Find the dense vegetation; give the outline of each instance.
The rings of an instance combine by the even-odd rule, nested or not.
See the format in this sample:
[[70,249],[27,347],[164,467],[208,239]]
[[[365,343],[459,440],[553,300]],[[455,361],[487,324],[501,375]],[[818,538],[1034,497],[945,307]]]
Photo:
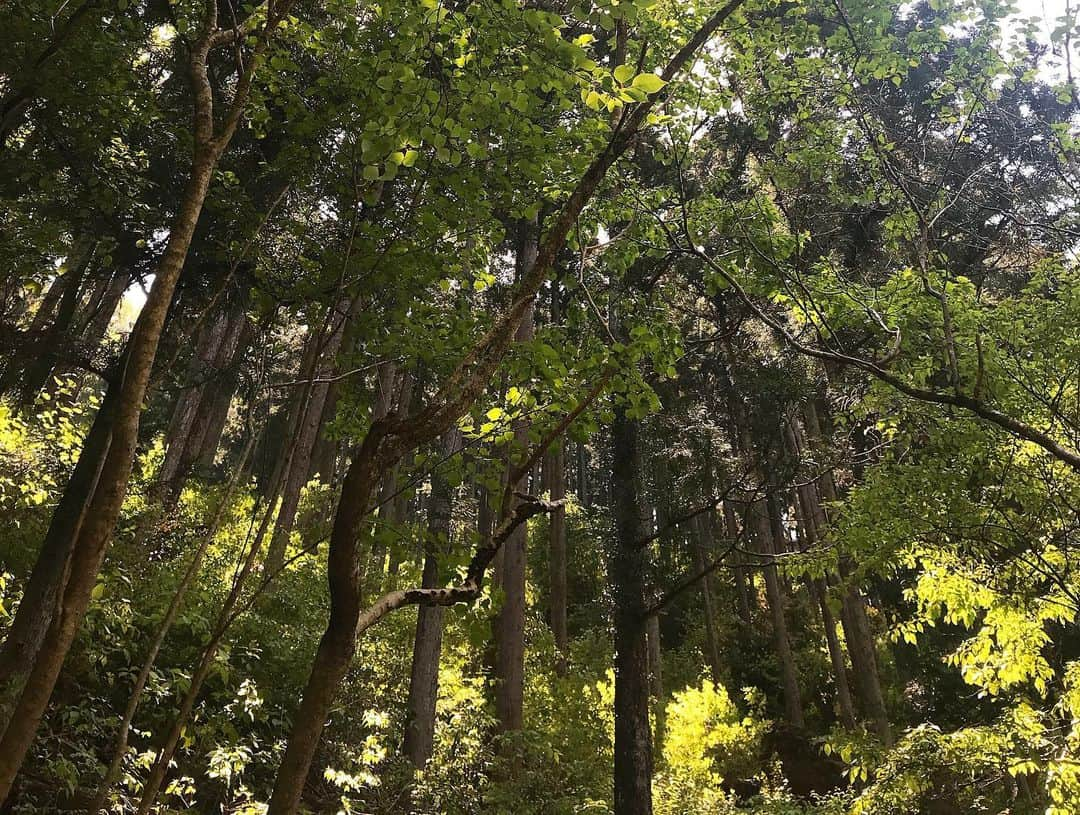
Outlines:
[[692,5],[676,0],[29,0],[0,7],[0,812],[289,813],[1047,813],[1080,813],[1080,242],[1080,100],[1072,74],[1076,15],[1028,20],[999,0],[708,0]]

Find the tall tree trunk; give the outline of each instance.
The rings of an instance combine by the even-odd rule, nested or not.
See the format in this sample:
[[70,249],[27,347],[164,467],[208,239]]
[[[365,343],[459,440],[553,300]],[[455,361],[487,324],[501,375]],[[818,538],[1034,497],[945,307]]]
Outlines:
[[[862,710],[870,721],[872,729],[885,746],[893,743],[892,729],[883,695],[877,661],[875,642],[866,609],[866,601],[858,587],[849,583],[850,570],[843,556],[840,561],[841,574],[847,584],[842,597],[841,622],[853,669],[856,694]],[[805,424],[808,437],[815,441],[821,441],[825,434],[824,418],[811,402],[804,409]],[[836,502],[838,495],[832,472],[828,470],[819,477],[816,485],[821,499],[828,503]],[[812,513],[821,530],[828,523],[827,514],[816,493],[808,492],[807,497],[814,505]]]
[[[836,632],[835,620],[828,602],[826,580],[818,577],[808,580],[809,586],[820,611],[836,689],[837,710],[842,726],[851,731],[855,726],[855,717],[843,650]],[[795,491],[798,508],[797,528],[803,550],[810,550],[821,538],[825,531],[827,521],[819,501],[815,484],[806,482],[799,484]],[[806,441],[797,421],[791,421],[785,428],[785,439],[789,454],[797,464],[805,463],[808,456]]]
[[588,453],[585,441],[576,442],[576,476],[577,484],[576,488],[578,501],[582,507],[586,508],[590,507],[590,500],[588,482]]
[[650,614],[646,621],[646,633],[648,653],[650,693],[655,700],[662,700],[664,696],[664,690],[662,664],[662,647],[658,614]]
[[295,435],[294,450],[282,493],[281,504],[266,559],[267,570],[276,571],[283,563],[295,520],[301,494],[310,474],[311,460],[319,434],[319,428],[329,389],[329,382],[324,381],[332,371],[337,370],[336,359],[357,300],[344,296],[328,313],[322,330],[315,331],[309,337],[305,355],[310,361],[305,375],[310,381],[302,385],[294,431]]
[[165,614],[158,626],[129,696],[115,740],[110,760],[94,799],[88,811],[92,815],[107,811],[106,800],[110,790],[117,781],[127,749],[130,730],[148,680],[161,648],[181,609],[188,591],[195,581],[207,550],[214,539],[230,506],[232,498],[255,442],[256,434],[252,430],[211,520],[178,585],[174,592]]
[[[155,269],[154,283],[134,326],[121,361],[113,409],[99,410],[90,434],[97,439],[84,447],[79,460],[92,454],[81,476],[71,478],[52,521],[35,569],[55,578],[38,596],[24,598],[17,613],[34,621],[48,620],[48,631],[32,641],[16,634],[27,631],[16,619],[0,653],[0,723],[5,727],[0,743],[0,801],[6,800],[16,774],[30,746],[66,656],[82,620],[125,497],[138,439],[139,419],[166,318],[217,163],[232,138],[246,104],[253,70],[292,0],[272,0],[254,53],[239,77],[221,129],[215,133],[214,98],[208,71],[208,58],[217,34],[216,4],[208,4],[202,32],[189,49],[187,66],[194,100],[193,140],[195,147],[187,183],[162,256]],[[45,562],[56,556],[61,566]]]
[[339,443],[329,435],[330,425],[336,416],[339,393],[338,383],[333,381],[330,385],[320,420],[318,439],[312,457],[309,480],[317,477],[323,484],[328,485],[333,483],[335,479],[338,449]]
[[649,652],[646,630],[646,569],[647,547],[640,545],[644,536],[641,514],[638,441],[638,424],[627,417],[621,406],[616,409],[612,430],[611,492],[615,525],[615,536],[608,567],[614,603],[615,659],[615,690],[614,815],[652,815],[652,737],[649,719]]
[[[422,606],[418,607],[418,615],[414,643],[404,742],[404,751],[416,769],[424,769],[432,754],[438,693],[438,675],[442,643],[444,608],[440,606]],[[428,509],[428,524],[422,582],[423,588],[434,588],[440,586],[439,560],[449,549],[453,495],[453,490],[445,477],[437,470],[432,476],[430,499]],[[443,434],[440,453],[444,459],[454,455],[461,447],[461,433],[455,429]]]
[[176,400],[166,433],[166,453],[159,472],[158,479],[167,503],[174,503],[187,476],[187,467],[192,457],[186,454],[190,447],[197,416],[209,390],[216,385],[213,381],[229,325],[228,315],[222,310],[200,331],[194,353],[188,365],[180,393]]
[[[702,573],[701,586],[704,611],[707,654],[711,673],[714,683],[719,684],[721,680],[721,663],[717,629],[717,621],[711,573],[706,572],[710,560],[706,555],[707,549],[711,554],[711,519],[698,514],[693,520],[694,530],[694,547],[698,569]],[[710,512],[710,516],[715,514]]]
[[[72,248],[72,255],[64,273],[52,286],[42,306],[49,309],[51,321],[47,326],[38,321],[43,315],[41,309],[32,322],[31,329],[43,332],[43,337],[35,344],[31,355],[19,354],[16,360],[12,360],[0,381],[0,394],[17,388],[23,406],[30,406],[49,383],[54,370],[60,361],[62,351],[71,339],[72,330],[83,290],[83,282],[96,249],[96,241],[85,236],[78,239]],[[48,302],[53,290],[62,281],[60,295],[55,305]]]
[[[752,573],[745,567],[743,554],[737,551],[734,558],[733,573],[736,592],[736,610],[740,622],[747,627],[751,622],[753,609],[757,603],[752,599],[754,594]],[[722,510],[725,534],[730,542],[738,540],[740,533],[738,520],[731,501],[724,500]]]
[[[773,630],[774,646],[781,670],[783,687],[785,718],[793,727],[802,728],[805,723],[802,705],[800,685],[786,620],[786,599],[775,563],[770,562],[762,569]],[[760,550],[770,560],[779,552],[775,541],[765,498],[752,503],[749,510]]]
[[[80,457],[95,456],[88,463],[96,479],[71,478],[61,503],[73,511],[55,512],[35,569],[55,576],[45,593],[24,598],[16,614],[48,621],[48,631],[31,644],[16,635],[22,627],[16,621],[2,650],[19,649],[17,658],[0,658],[1,672],[4,734],[0,742],[0,800],[5,799],[32,741],[62,665],[84,615],[125,496],[136,447],[141,409],[167,311],[201,212],[219,151],[197,150],[186,189],[164,253],[156,269],[155,282],[134,327],[121,366],[114,409],[99,410],[94,423],[103,444],[85,447]],[[190,60],[205,75],[206,50],[196,49]],[[56,604],[40,607],[54,597]]]
[[361,611],[360,570],[354,551],[361,522],[368,511],[374,492],[387,463],[377,453],[383,436],[375,424],[355,453],[342,485],[342,498],[338,503],[329,545],[327,573],[331,588],[331,603],[329,621],[316,651],[309,676],[275,783],[267,815],[293,815],[297,810],[311,762],[336,693],[348,670],[356,647],[356,630]]
[[[555,670],[558,675],[565,675],[567,668],[568,644],[568,621],[567,555],[566,518],[565,507],[560,504],[549,516],[549,584],[551,624],[556,650]],[[560,439],[554,442],[544,465],[548,483],[547,487],[551,501],[561,501],[566,497],[564,443]]]
[[836,699],[839,718],[844,728],[852,731],[856,724],[853,704],[846,671],[846,665],[842,647],[836,632],[836,623],[828,602],[826,583],[823,578],[816,578],[811,581],[812,591],[821,611],[822,620],[836,688]]
[[[568,640],[567,540],[565,507],[561,504],[549,514],[549,587],[551,624],[556,650],[555,670],[558,675],[565,675],[567,668]],[[550,500],[560,502],[566,497],[566,468],[564,439],[554,441],[545,457],[543,471]],[[561,326],[560,287],[558,279],[551,282],[550,318],[553,326]]]
[[[765,497],[750,501],[744,527],[753,530],[759,550],[767,562],[762,569],[773,632],[774,646],[782,677],[785,717],[789,724],[800,729],[805,725],[800,685],[786,620],[786,596],[775,560],[776,555],[782,551],[783,543],[775,537],[768,493]],[[735,437],[742,456],[752,463],[751,468],[755,481],[765,490],[769,483],[761,463],[762,458],[751,436],[749,419],[742,403],[732,398],[731,409]]]
[[[522,524],[510,537],[503,548],[500,574],[503,601],[496,618],[494,630],[495,652],[495,708],[500,731],[519,731],[523,726],[525,631],[526,556],[527,526]],[[538,251],[538,227],[535,218],[530,222],[522,222],[516,261],[517,275],[519,279],[535,265]],[[529,342],[534,336],[534,307],[530,302],[515,334],[515,343]],[[515,429],[513,451],[525,451],[528,447],[528,424],[522,420]],[[513,511],[514,501],[503,510],[502,522]],[[512,492],[520,489],[520,483],[509,486]],[[508,471],[513,467],[508,457]]]
[[865,600],[857,588],[848,585],[843,596],[841,620],[854,671],[856,691],[862,708],[878,738],[887,746],[893,743],[892,731],[880,683],[874,639],[867,614]]

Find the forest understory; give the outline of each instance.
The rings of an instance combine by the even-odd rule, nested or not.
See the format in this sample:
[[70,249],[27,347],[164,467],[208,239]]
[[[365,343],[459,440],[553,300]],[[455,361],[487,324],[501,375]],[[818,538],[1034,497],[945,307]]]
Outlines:
[[1080,809],[1080,93],[1073,75],[1079,8],[978,0],[177,0],[32,0],[0,4],[0,813],[295,815],[299,813],[577,815],[1076,815]]

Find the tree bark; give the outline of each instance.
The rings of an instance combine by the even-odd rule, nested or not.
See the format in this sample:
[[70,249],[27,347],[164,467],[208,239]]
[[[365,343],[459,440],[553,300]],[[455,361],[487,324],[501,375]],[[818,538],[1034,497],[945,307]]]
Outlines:
[[[509,345],[534,302],[538,290],[553,267],[581,213],[616,160],[627,150],[657,103],[667,96],[664,89],[631,109],[606,147],[591,163],[559,211],[540,244],[535,261],[515,289],[513,303],[447,377],[425,408],[400,421],[373,424],[345,475],[331,535],[328,558],[328,580],[330,587],[330,616],[320,643],[275,784],[267,815],[293,815],[296,811],[306,778],[328,712],[354,652],[360,615],[359,565],[354,538],[383,471],[406,452],[444,433],[475,401],[488,386]],[[733,0],[714,12],[668,63],[660,75],[667,82],[674,78],[727,18],[741,5],[741,0]]]
[[[0,658],[0,665],[13,664],[13,671],[0,671],[5,728],[0,743],[0,801],[6,800],[17,772],[31,744],[65,658],[84,615],[125,496],[137,444],[140,414],[169,306],[186,258],[217,162],[230,141],[245,106],[256,54],[240,77],[221,132],[215,134],[212,91],[208,73],[208,56],[218,34],[215,4],[209,4],[201,36],[192,44],[187,62],[195,103],[193,132],[195,148],[189,175],[163,254],[155,270],[154,283],[132,331],[121,363],[113,410],[99,410],[90,434],[99,440],[85,447],[79,460],[91,455],[85,470],[97,478],[71,478],[61,501],[71,512],[54,512],[44,551],[59,556],[60,568],[39,558],[34,568],[57,578],[38,596],[25,597],[16,614],[48,621],[48,630],[36,650],[28,651],[21,642],[19,659]],[[271,6],[257,49],[260,54],[291,0],[284,0]]]
[[[523,525],[516,530],[503,548],[500,574],[503,600],[497,615],[494,628],[495,658],[495,705],[499,729],[503,732],[520,730],[523,726],[526,588],[527,527]],[[535,219],[522,224],[516,263],[519,279],[535,265],[538,248],[538,226]],[[534,335],[534,311],[531,303],[526,309],[515,335],[516,344],[531,341]],[[514,470],[511,459],[515,451],[523,451],[528,449],[528,423],[521,420],[515,428],[514,440],[507,464],[508,471]],[[510,492],[516,492],[522,485],[519,481],[508,486]],[[502,508],[502,521],[513,508],[512,504]]]
[[[432,754],[438,693],[438,674],[441,652],[444,610],[443,606],[428,606],[420,605],[418,615],[414,643],[404,743],[404,751],[416,769],[424,769]],[[449,549],[453,495],[452,487],[437,469],[432,478],[422,583],[422,588],[435,588],[442,585],[439,572],[439,560]],[[449,458],[461,448],[461,433],[455,429],[444,434],[440,450],[442,458]]]
[[587,508],[591,507],[588,483],[588,453],[585,442],[576,442],[576,478],[577,484],[576,488],[578,501],[582,507]]
[[[882,692],[874,639],[866,609],[866,601],[856,585],[846,585],[842,596],[841,623],[852,664],[855,681],[855,690],[861,707],[876,735],[887,746],[893,743],[892,729]],[[828,523],[827,514],[818,497],[831,504],[839,498],[831,470],[818,477],[816,485],[818,492],[807,492],[807,498],[814,506],[812,514],[821,529]],[[824,418],[811,402],[804,411],[806,431],[810,439],[820,442],[825,436]],[[840,571],[845,580],[851,575],[845,560],[840,558]]]
[[[565,507],[560,504],[549,516],[549,567],[550,621],[556,648],[555,672],[561,676],[566,674],[568,653],[568,621],[567,556],[566,518]],[[561,502],[565,497],[565,463],[563,442],[560,438],[553,444],[544,467],[548,482],[547,487],[551,501]]]
[[[19,671],[26,679],[0,742],[0,800],[5,800],[15,776],[32,741],[62,665],[85,611],[125,496],[137,442],[140,413],[164,321],[209,186],[216,157],[202,151],[193,162],[190,179],[163,256],[157,268],[153,286],[133,330],[123,362],[115,410],[98,412],[94,425],[103,424],[100,433],[109,440],[91,453],[102,456],[90,491],[83,492],[84,482],[73,478],[65,492],[75,489],[74,502],[80,509],[76,517],[55,514],[48,534],[60,537],[61,558],[60,585],[51,587],[49,595],[58,598],[58,605],[45,611],[36,607],[35,598],[25,598],[18,611],[51,620],[49,630],[36,653],[26,653]],[[0,675],[4,687],[12,688],[10,675]],[[41,568],[55,574],[55,564],[45,563]],[[198,65],[200,59],[193,54],[192,61]],[[201,64],[205,72],[205,52]],[[79,459],[89,453],[85,448]]]
[[[749,626],[752,620],[752,611],[756,604],[752,599],[753,589],[753,580],[752,576],[742,563],[744,558],[740,553],[736,553],[733,570],[736,593],[736,605],[738,618],[743,625]],[[739,538],[739,523],[730,501],[725,500],[722,509],[726,536],[733,542]]]
[[164,616],[159,624],[135,681],[121,720],[108,766],[88,812],[95,815],[107,810],[106,801],[110,790],[117,781],[128,744],[130,730],[148,680],[161,648],[181,609],[187,593],[197,576],[205,555],[217,532],[229,508],[232,497],[253,447],[256,435],[251,432],[227,486],[200,543],[174,592]]
[[[769,562],[762,568],[773,631],[774,647],[781,670],[784,700],[785,719],[794,727],[803,728],[804,722],[800,685],[789,636],[786,618],[786,600],[775,563]],[[752,503],[748,510],[760,550],[770,561],[778,550],[775,541],[765,499],[761,499]]]
[[706,557],[707,542],[711,542],[710,527],[711,519],[698,514],[693,520],[694,530],[694,547],[698,570],[703,574],[701,585],[705,622],[707,657],[714,683],[720,684],[722,665],[717,630],[717,620],[712,583],[712,575],[706,570],[710,558]]
[[652,815],[652,737],[649,720],[650,664],[646,630],[646,549],[640,542],[644,538],[639,491],[638,425],[618,406],[612,428],[612,454],[611,491],[615,524],[615,538],[608,565],[614,603],[615,656],[615,683],[614,815]]
[[880,683],[874,639],[866,611],[865,600],[856,587],[848,586],[843,596],[841,620],[854,672],[856,689],[862,709],[870,721],[872,729],[886,747],[893,743],[892,731]]
[[828,603],[827,588],[823,578],[816,578],[810,582],[812,591],[821,611],[822,620],[836,688],[836,699],[839,718],[844,728],[853,731],[856,723],[853,703],[847,676],[843,650],[836,632],[836,623]]
[[[303,368],[311,381],[301,386],[301,393],[297,402],[297,416],[294,424],[295,444],[281,498],[281,504],[266,559],[267,570],[276,571],[283,562],[295,520],[301,492],[309,477],[312,457],[319,434],[319,429],[330,386],[330,382],[314,380],[326,379],[331,372],[337,370],[336,361],[355,303],[352,298],[342,297],[331,310],[323,324],[325,330],[314,331],[309,337],[305,355],[311,363]],[[321,363],[325,358],[331,363],[324,367]]]
[[[63,273],[51,286],[41,307],[31,323],[30,331],[43,334],[30,354],[20,354],[10,361],[0,381],[0,393],[17,390],[23,407],[29,407],[48,384],[67,341],[71,340],[72,330],[83,289],[83,282],[96,249],[96,241],[88,237],[81,237],[75,241],[71,251],[72,256]],[[54,290],[58,290],[59,296],[52,302]]]
[[328,624],[318,646],[299,708],[294,716],[293,725],[268,808],[268,815],[291,815],[297,810],[311,762],[336,693],[348,670],[356,647],[356,632],[361,612],[360,572],[355,550],[358,532],[386,463],[377,453],[382,439],[382,427],[376,423],[371,429],[355,454],[342,485],[342,497],[338,504],[330,539],[327,570],[331,591],[331,604]]

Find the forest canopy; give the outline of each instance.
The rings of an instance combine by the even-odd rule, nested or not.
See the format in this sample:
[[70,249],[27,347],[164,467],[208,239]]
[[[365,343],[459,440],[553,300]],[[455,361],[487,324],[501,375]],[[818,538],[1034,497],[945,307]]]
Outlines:
[[1029,8],[995,0],[133,0],[30,0],[0,5],[0,813],[410,813],[550,815],[888,815],[1080,813],[1080,381],[1080,97],[1074,75],[1078,8]]

